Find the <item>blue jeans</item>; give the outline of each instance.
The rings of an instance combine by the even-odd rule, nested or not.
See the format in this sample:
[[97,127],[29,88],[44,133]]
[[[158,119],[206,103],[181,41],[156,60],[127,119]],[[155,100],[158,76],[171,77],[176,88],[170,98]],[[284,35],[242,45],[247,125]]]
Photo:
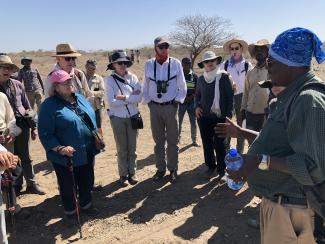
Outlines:
[[192,142],[196,142],[197,138],[197,127],[196,122],[195,111],[194,102],[190,102],[192,103],[182,104],[179,105],[179,110],[178,114],[179,118],[179,136],[180,138],[182,128],[182,124],[185,113],[187,111],[189,117],[191,128],[191,136]]

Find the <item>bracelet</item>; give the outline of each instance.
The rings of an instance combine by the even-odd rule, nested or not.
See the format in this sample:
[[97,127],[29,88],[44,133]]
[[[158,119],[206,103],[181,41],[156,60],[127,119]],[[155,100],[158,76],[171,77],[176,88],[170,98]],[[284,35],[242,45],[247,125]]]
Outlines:
[[59,152],[61,151],[65,148],[67,147],[65,146],[59,146],[57,149],[57,153],[61,153]]

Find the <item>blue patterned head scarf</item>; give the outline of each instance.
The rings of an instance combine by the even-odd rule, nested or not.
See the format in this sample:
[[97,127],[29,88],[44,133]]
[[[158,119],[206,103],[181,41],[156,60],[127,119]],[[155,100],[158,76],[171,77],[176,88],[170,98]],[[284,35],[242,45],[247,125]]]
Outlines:
[[317,36],[311,31],[307,29],[298,27],[297,28],[293,28],[286,31],[277,36],[277,37],[271,46],[269,50],[269,55],[276,60],[288,66],[301,67],[310,66],[313,55],[319,64],[325,60],[325,53],[324,49],[323,44]]

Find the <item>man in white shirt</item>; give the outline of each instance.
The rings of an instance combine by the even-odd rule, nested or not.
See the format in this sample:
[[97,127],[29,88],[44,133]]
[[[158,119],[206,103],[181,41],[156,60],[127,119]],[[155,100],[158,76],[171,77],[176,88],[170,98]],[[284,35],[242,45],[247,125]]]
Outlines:
[[[164,177],[167,168],[170,172],[170,181],[174,183],[177,177],[178,161],[178,134],[178,122],[177,118],[178,110],[178,104],[183,103],[186,96],[187,90],[181,62],[177,59],[169,57],[169,41],[163,37],[157,37],[154,41],[154,45],[156,57],[147,61],[145,65],[145,78],[143,92],[144,103],[149,104],[152,134],[155,142],[155,146],[154,148],[156,160],[156,165],[157,171],[153,178],[156,181]],[[167,140],[167,166],[165,157],[166,153],[165,145]]]
[[[230,54],[230,58],[220,65],[220,69],[227,71],[231,75],[232,79],[235,83],[234,96],[234,106],[237,124],[242,125],[241,110],[241,104],[244,90],[245,82],[246,77],[248,70],[252,69],[252,65],[244,59],[243,54],[248,50],[248,44],[243,40],[234,38],[230,40],[225,43],[223,47],[224,51]],[[242,153],[244,148],[244,139],[240,137],[241,138],[237,138],[237,145],[236,147],[238,152]]]

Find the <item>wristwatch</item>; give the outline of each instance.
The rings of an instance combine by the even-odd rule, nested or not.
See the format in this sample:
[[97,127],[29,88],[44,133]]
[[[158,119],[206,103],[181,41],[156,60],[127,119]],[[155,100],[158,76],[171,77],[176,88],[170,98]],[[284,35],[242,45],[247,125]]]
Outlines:
[[262,156],[261,154],[262,158],[259,164],[258,163],[258,168],[261,170],[267,170],[269,169],[270,157],[271,156],[267,155],[262,154]]

